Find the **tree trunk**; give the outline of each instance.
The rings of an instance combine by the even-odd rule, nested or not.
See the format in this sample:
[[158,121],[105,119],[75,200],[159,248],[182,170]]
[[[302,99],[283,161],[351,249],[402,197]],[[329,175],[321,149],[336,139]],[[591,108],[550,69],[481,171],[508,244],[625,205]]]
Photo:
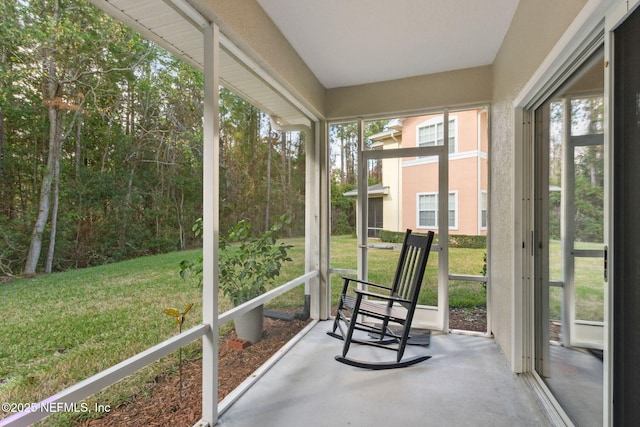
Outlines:
[[56,139],[56,145],[55,162],[53,177],[53,204],[51,212],[51,227],[49,245],[45,266],[45,273],[50,274],[52,271],[52,267],[55,250],[57,227],[57,223],[59,200],[59,185],[61,141],[59,132],[57,132]]
[[[47,166],[42,182],[41,187],[38,214],[32,233],[30,247],[27,255],[24,273],[28,276],[35,274],[38,261],[41,253],[43,233],[49,216],[51,199],[51,190],[55,167],[56,159],[56,151],[57,113],[54,105],[49,105],[48,109],[48,113],[50,125],[49,136],[49,148]],[[56,85],[51,79],[48,86]],[[55,72],[55,67],[51,64],[50,70],[53,68]]]
[[346,171],[345,162],[346,153],[344,136],[343,138],[341,135],[340,140],[340,184],[343,185],[345,184]]
[[5,160],[6,156],[5,151],[5,123],[4,112],[1,106],[0,109],[0,185],[0,196],[3,200],[7,200],[4,176],[5,176]]
[[180,199],[178,203],[175,191],[172,191],[173,195],[174,202],[176,206],[176,214],[178,225],[179,248],[182,250],[186,248],[185,236],[185,232],[183,223],[184,217],[184,192],[180,190]]
[[282,211],[281,214],[285,214],[289,212],[287,212],[287,195],[289,194],[286,175],[287,176],[286,162],[287,158],[287,132],[282,132],[281,137],[281,174],[282,198],[281,207]]
[[269,126],[269,136],[267,139],[267,151],[268,149],[267,158],[267,171],[266,194],[265,222],[265,231],[269,229],[270,204],[271,192],[271,162],[272,158],[271,141],[271,126]]
[[76,138],[75,161],[75,178],[76,184],[79,184],[80,176],[80,170],[82,162],[82,143],[81,145],[83,123],[84,121],[82,112],[83,108],[82,105],[79,109],[79,112],[76,131]]
[[[7,180],[5,182],[5,163],[6,159],[5,144],[6,140],[5,127],[5,118],[4,111],[0,105],[0,197],[2,201],[8,200]],[[0,60],[5,66],[5,72],[10,71],[10,65],[7,60],[6,46],[2,46],[0,53]],[[0,81],[1,86],[0,90],[6,94],[6,90],[7,84],[4,78]],[[7,202],[6,213],[8,215],[12,208],[13,203]],[[2,16],[3,25],[7,27],[7,16],[6,13]],[[4,7],[3,10],[7,11],[7,2],[4,0],[3,3]]]
[[119,238],[119,247],[124,247],[126,243],[126,240],[128,225],[131,213],[132,190],[133,186],[133,182],[135,174],[136,165],[134,161],[134,163],[131,167],[127,184],[127,191],[125,196],[123,209],[122,225],[120,229]]

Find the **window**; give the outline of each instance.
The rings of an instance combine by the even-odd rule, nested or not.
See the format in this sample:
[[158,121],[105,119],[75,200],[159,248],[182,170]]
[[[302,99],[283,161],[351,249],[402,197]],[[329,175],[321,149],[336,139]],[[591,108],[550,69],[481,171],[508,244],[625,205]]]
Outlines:
[[[432,119],[417,126],[416,132],[417,138],[417,147],[427,147],[431,146],[444,145],[444,130],[443,117],[438,117],[440,118]],[[449,119],[449,144],[448,148],[449,154],[456,152],[457,134],[457,118],[453,117]]]
[[[438,228],[438,193],[425,193],[416,195],[418,196],[417,204],[418,208],[417,217],[417,228]],[[448,196],[448,225],[451,230],[457,228],[457,193],[451,192]]]
[[437,199],[437,194],[418,194],[418,222],[417,226],[425,228],[433,228],[437,227],[437,208],[438,204]]
[[481,228],[486,230],[488,221],[487,212],[488,200],[486,191],[482,191],[481,194],[481,201],[480,214]]
[[457,193],[449,193],[448,198],[448,226],[451,230],[457,228]]

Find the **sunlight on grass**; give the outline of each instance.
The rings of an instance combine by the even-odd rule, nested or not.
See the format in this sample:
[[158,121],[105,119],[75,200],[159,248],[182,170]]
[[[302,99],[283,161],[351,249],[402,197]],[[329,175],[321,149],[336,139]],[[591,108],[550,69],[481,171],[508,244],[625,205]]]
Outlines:
[[[399,254],[399,246],[393,250],[386,247],[382,249],[372,248],[368,250],[368,280],[375,283],[388,284],[392,283]],[[449,262],[450,273],[455,274],[481,275],[486,250],[482,249],[450,248]],[[486,304],[486,294],[482,283],[476,282],[450,282],[450,307],[473,307]],[[357,268],[357,239],[352,236],[333,236],[331,250],[331,268]],[[438,284],[438,253],[434,251],[430,253],[426,271],[419,299],[419,304],[437,306]],[[340,276],[334,273],[331,277],[332,305],[336,305],[342,288],[342,280]]]
[[[197,258],[201,249],[140,258],[102,266],[16,280],[0,286],[0,299],[3,305],[3,320],[0,324],[0,400],[4,402],[25,402],[38,401],[147,349],[178,333],[175,320],[162,311],[169,307],[181,309],[194,302],[183,326],[183,331],[203,321],[201,288],[193,278],[181,279],[178,272],[180,261]],[[177,351],[87,400],[105,405],[115,406],[144,391],[158,375],[177,368]],[[398,255],[398,250],[378,249],[369,251],[370,280],[382,282],[392,280]],[[337,236],[331,239],[332,267],[356,269],[357,242],[353,236]],[[286,283],[304,273],[304,238],[283,239],[293,246],[289,253],[294,262],[284,263],[278,283]],[[305,291],[301,285],[268,303],[267,308],[292,314],[303,310]],[[482,267],[484,251],[478,250],[457,254],[452,249],[452,264],[460,272],[478,273]],[[438,253],[431,253],[421,303],[435,304],[437,293],[437,273]],[[484,295],[473,295],[479,284],[462,283],[454,285],[460,296],[455,303],[465,307],[483,301]],[[47,425],[71,425],[71,414],[46,419]],[[199,357],[200,343],[196,341],[183,349],[185,358]],[[335,303],[341,286],[341,280],[333,277],[332,295]],[[220,313],[230,309],[232,304],[220,294]],[[229,331],[230,324],[221,327]]]
[[[180,261],[197,257],[202,250],[192,250],[142,258],[103,266],[16,280],[0,286],[0,298],[3,303],[3,320],[0,324],[0,400],[4,402],[28,402],[41,400],[75,383],[99,372],[151,347],[178,333],[175,321],[162,311],[169,307],[181,309],[194,302],[194,307],[187,316],[183,331],[202,322],[202,295],[197,280],[180,278],[178,273]],[[177,355],[172,354],[93,397],[93,401],[114,406],[141,392],[157,375],[177,367]],[[284,283],[304,274],[304,238],[289,239],[293,247],[289,254],[294,261],[286,264],[278,283]],[[301,311],[304,305],[304,286],[299,286],[269,303],[268,308]],[[66,425],[71,422],[69,414],[47,418],[47,425]],[[183,349],[186,358],[198,357],[201,343],[195,342]],[[230,309],[232,304],[220,293],[220,313]],[[229,331],[230,324],[220,328]]]
[[[193,302],[194,308],[187,318],[186,328],[201,322],[201,290],[178,277],[179,260],[196,253],[191,251],[149,257],[97,267],[16,280],[0,286],[0,293],[4,308],[3,319],[0,326],[0,400],[4,402],[28,402],[41,400],[83,379],[99,372],[176,334],[176,323],[161,311],[167,307],[183,307]],[[139,375],[137,380],[122,382],[113,387],[109,396],[104,396],[100,403],[114,405],[131,396],[131,390],[135,390],[175,363],[175,357],[169,357]]]
[[[599,321],[604,321],[604,293],[603,262],[602,258],[575,258],[574,278],[576,305],[576,318],[580,320]],[[559,241],[550,241],[549,252],[549,273],[551,281],[562,281],[562,263],[561,246]],[[550,291],[550,318],[558,320],[561,318],[561,300],[563,293],[561,289],[553,288]],[[602,244],[583,242],[576,242],[576,249],[602,249]]]

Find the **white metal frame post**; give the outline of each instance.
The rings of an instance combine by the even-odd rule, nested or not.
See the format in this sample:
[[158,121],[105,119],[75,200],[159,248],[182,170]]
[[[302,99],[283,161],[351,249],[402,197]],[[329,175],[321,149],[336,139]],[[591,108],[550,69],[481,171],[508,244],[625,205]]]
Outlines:
[[[312,294],[312,306],[311,314],[312,318],[323,320],[331,319],[331,284],[330,273],[331,269],[330,260],[331,211],[331,202],[329,152],[330,143],[329,140],[329,130],[328,123],[323,120],[318,122],[315,133],[316,141],[318,145],[317,154],[317,174],[319,181],[318,189],[319,197],[318,208],[319,240],[319,268],[320,272],[319,287],[319,292],[316,294]],[[317,304],[313,295],[318,298]]]
[[443,140],[442,153],[439,157],[439,174],[438,181],[439,185],[438,210],[438,248],[439,252],[438,263],[438,309],[439,319],[438,323],[442,326],[442,330],[445,332],[449,331],[449,296],[448,292],[449,286],[449,253],[448,249],[449,229],[449,136],[449,109],[445,109],[443,113]]
[[[320,142],[317,122],[314,122],[310,129],[306,130],[306,155],[305,174],[306,178],[305,191],[305,204],[306,208],[305,219],[305,273],[320,269],[321,262],[320,257],[321,251],[320,222],[321,214],[320,209],[321,203],[320,166]],[[320,301],[320,279],[317,277],[307,282],[305,286],[305,297],[310,299],[304,303],[308,306],[310,316],[315,319],[326,318],[321,314]]]
[[358,254],[357,269],[358,267],[358,279],[367,281],[368,275],[367,243],[368,237],[368,165],[364,153],[366,148],[364,142],[364,126],[363,121],[360,117],[357,122],[358,134],[358,163],[357,167],[358,173],[358,181],[357,186],[358,190],[357,199],[357,203],[359,207],[357,210],[357,232]]
[[203,131],[203,306],[203,322],[211,327],[203,337],[202,374],[202,421],[212,426],[218,422],[218,391],[217,387],[218,369],[218,255],[219,225],[219,36],[219,28],[214,24],[204,27],[204,98]]

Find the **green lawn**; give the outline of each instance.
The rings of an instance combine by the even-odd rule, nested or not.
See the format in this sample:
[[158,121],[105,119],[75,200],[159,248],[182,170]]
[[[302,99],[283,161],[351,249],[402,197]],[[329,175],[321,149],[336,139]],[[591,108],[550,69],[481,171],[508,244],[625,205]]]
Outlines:
[[[604,321],[604,295],[603,262],[602,258],[575,258],[575,276],[574,280],[576,301],[576,318],[580,320],[599,321]],[[550,241],[550,261],[549,272],[551,281],[561,281],[561,249],[559,241]],[[550,318],[559,320],[561,316],[561,301],[563,289],[553,288],[550,291]],[[602,249],[603,244],[576,242],[576,249]]]
[[[31,402],[41,400],[79,381],[118,363],[178,333],[175,320],[162,312],[164,308],[171,307],[181,310],[191,303],[195,303],[182,328],[186,329],[201,322],[201,291],[195,280],[182,280],[178,273],[180,260],[196,258],[200,251],[192,250],[148,257],[102,266],[16,280],[0,286],[0,301],[3,311],[0,327],[0,402]],[[136,394],[143,393],[156,376],[169,370],[177,370],[179,355],[173,354],[87,400],[90,407],[95,403],[114,406]],[[392,277],[399,252],[387,250],[370,250],[370,280],[384,282]],[[336,236],[332,241],[332,267],[356,268],[356,239],[346,236]],[[479,274],[482,268],[484,250],[451,250],[451,269],[457,273]],[[477,283],[451,283],[451,299],[461,305],[484,305],[484,288]],[[294,261],[285,265],[280,278],[282,284],[304,273],[304,239],[285,239],[294,246],[290,253]],[[304,286],[300,286],[269,303],[269,308],[299,311],[303,305]],[[438,254],[431,253],[427,275],[427,283],[422,298],[424,303],[434,304]],[[47,420],[47,425],[70,425],[69,413]],[[199,357],[200,343],[194,343],[183,349],[185,357]],[[340,288],[340,281],[333,278],[332,293],[335,302]],[[229,302],[220,295],[220,312],[232,307]]]
[[[392,282],[399,253],[400,252],[387,249],[368,249],[368,258],[369,281],[382,284]],[[470,281],[449,281],[449,291],[450,307],[473,307],[486,305],[486,295],[483,283]],[[449,269],[451,274],[480,275],[483,269],[485,249],[475,249],[450,248],[449,253]],[[347,236],[332,236],[331,263],[332,268],[345,268],[356,269],[357,261],[357,243],[355,238]],[[429,258],[419,301],[419,304],[437,306],[438,261],[438,252],[432,252]],[[336,305],[342,288],[342,282],[339,275],[334,274],[331,278],[332,284],[332,303]]]
[[[177,333],[177,322],[162,312],[166,307],[185,308],[191,301],[195,304],[184,325],[187,329],[201,321],[201,291],[191,283],[179,278],[177,265],[183,258],[195,256],[196,251],[148,257],[97,267],[16,280],[0,286],[0,299],[3,309],[3,318],[0,327],[0,402],[33,402],[47,397],[74,383],[99,372],[164,340]],[[177,367],[177,355],[171,355],[133,378],[126,379],[96,398],[97,403],[115,405],[141,391],[144,384],[162,372]],[[184,350],[187,355],[194,356],[198,350],[195,343]],[[62,426],[65,420],[57,420]]]

